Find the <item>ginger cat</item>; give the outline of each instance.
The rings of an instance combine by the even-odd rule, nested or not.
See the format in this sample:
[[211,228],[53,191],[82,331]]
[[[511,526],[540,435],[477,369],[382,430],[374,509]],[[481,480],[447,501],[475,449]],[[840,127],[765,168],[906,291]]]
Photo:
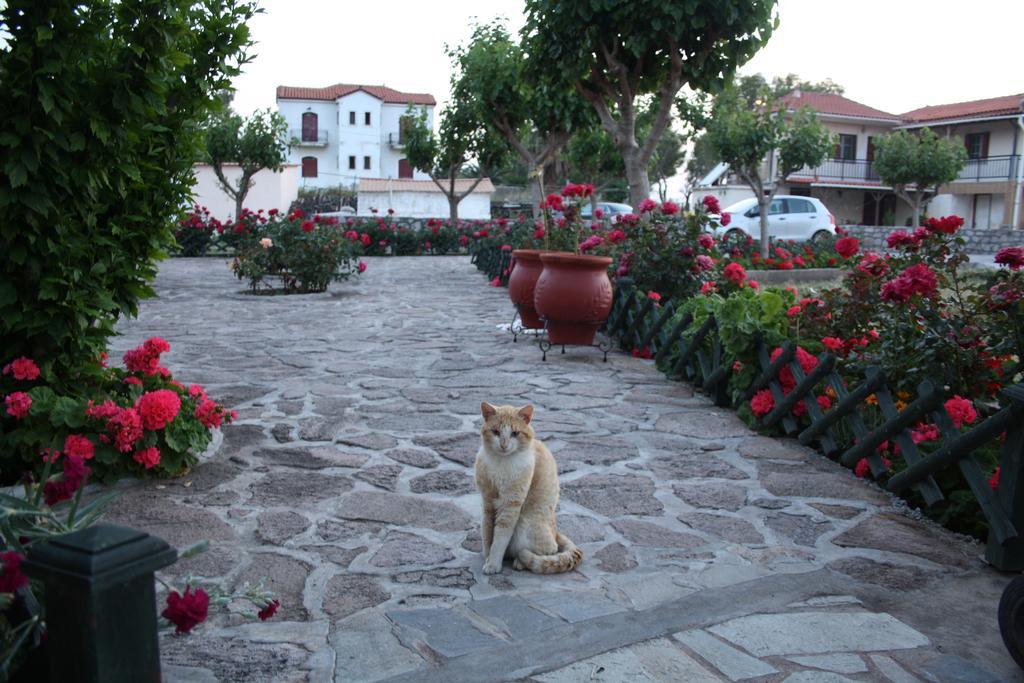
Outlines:
[[476,457],[475,470],[476,485],[482,496],[483,510],[482,532],[485,575],[500,573],[504,557],[514,559],[514,569],[527,569],[536,573],[557,573],[574,570],[583,560],[583,552],[557,529],[556,515],[559,493],[556,463],[551,453],[535,436],[530,424],[534,410],[532,404],[519,408],[508,406],[493,406],[485,402],[481,406],[484,423],[481,429],[482,443]]

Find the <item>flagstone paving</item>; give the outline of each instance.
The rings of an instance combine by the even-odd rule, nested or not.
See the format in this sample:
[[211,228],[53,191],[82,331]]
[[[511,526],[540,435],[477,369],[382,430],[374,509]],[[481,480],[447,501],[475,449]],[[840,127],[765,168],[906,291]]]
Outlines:
[[[138,319],[122,323],[116,354],[155,334],[171,341],[167,364],[182,379],[201,384],[240,413],[193,472],[174,481],[126,482],[107,520],[149,530],[180,548],[206,538],[211,550],[168,568],[164,577],[173,582],[191,575],[232,588],[263,578],[281,598],[281,613],[266,623],[218,613],[190,637],[161,636],[165,679],[171,681],[820,681],[1014,681],[1021,675],[1001,644],[996,623],[997,599],[1010,578],[982,565],[981,546],[911,517],[880,490],[795,442],[759,436],[685,384],[667,382],[649,361],[583,348],[551,353],[544,364],[534,343],[498,331],[512,316],[505,290],[491,288],[465,257],[371,259],[361,282],[336,284],[326,294],[285,297],[247,296],[221,259],[176,259],[163,264],[156,285],[160,297],[144,304]],[[536,405],[535,429],[558,459],[563,492],[559,525],[587,554],[579,571],[550,577],[512,571],[483,576],[478,525],[479,502],[471,480],[481,401]]]

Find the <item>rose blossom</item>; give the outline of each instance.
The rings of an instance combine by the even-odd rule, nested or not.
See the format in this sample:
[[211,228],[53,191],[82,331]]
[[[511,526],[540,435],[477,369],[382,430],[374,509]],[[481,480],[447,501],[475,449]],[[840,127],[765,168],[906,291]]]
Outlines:
[[266,621],[274,616],[280,606],[279,600],[275,599],[266,604],[265,607],[258,612],[258,616],[261,621]]
[[648,198],[641,201],[638,207],[638,211],[641,213],[645,213],[653,211],[659,205],[653,200]]
[[0,573],[0,593],[13,593],[18,589],[28,584],[28,579],[20,570],[20,565],[23,559],[22,555],[13,551],[9,551],[0,554],[0,563],[2,563],[2,573]]
[[676,215],[679,211],[679,207],[675,202],[667,201],[662,204],[661,208],[661,212],[665,215]]
[[698,268],[702,271],[712,270],[714,268],[715,262],[712,258],[706,255],[702,254],[696,257],[696,261]]
[[1015,271],[1024,267],[1024,247],[1007,247],[998,251],[994,260],[995,264],[1005,265]]
[[196,626],[204,621],[207,617],[209,602],[209,597],[203,589],[199,588],[190,593],[192,587],[187,586],[183,596],[176,591],[171,592],[166,598],[167,606],[160,614],[176,626],[176,633],[188,633]]
[[714,195],[706,195],[700,199],[707,213],[714,214],[720,214],[721,212],[719,201]]
[[698,242],[699,246],[705,249],[710,249],[714,247],[714,238],[709,234],[705,233],[701,233],[698,237]]
[[726,266],[723,271],[723,276],[728,280],[734,284],[739,285],[746,279],[746,270],[738,263],[733,262]]
[[262,238],[259,243],[264,249],[269,248],[273,246],[273,242],[271,238]]

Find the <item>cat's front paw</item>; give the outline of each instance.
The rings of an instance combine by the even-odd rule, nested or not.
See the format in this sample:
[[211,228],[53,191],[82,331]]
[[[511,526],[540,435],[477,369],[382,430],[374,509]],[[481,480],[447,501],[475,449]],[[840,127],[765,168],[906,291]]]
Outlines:
[[502,565],[500,562],[496,563],[494,562],[488,561],[483,564],[483,572],[485,575],[489,575],[501,573],[502,569]]

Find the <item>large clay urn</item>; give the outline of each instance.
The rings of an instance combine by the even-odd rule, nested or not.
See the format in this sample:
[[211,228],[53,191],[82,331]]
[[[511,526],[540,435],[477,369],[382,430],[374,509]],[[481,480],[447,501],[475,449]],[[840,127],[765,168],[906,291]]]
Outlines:
[[563,252],[545,252],[539,256],[544,267],[534,291],[534,305],[539,316],[546,319],[548,338],[552,344],[592,344],[595,334],[610,313],[612,302],[612,287],[606,272],[613,259],[607,257],[584,256]]
[[540,257],[541,250],[514,250],[513,254],[515,265],[509,278],[508,287],[509,297],[518,310],[523,328],[542,328],[544,324],[540,320],[534,307],[534,294],[537,281],[541,274],[543,267]]

